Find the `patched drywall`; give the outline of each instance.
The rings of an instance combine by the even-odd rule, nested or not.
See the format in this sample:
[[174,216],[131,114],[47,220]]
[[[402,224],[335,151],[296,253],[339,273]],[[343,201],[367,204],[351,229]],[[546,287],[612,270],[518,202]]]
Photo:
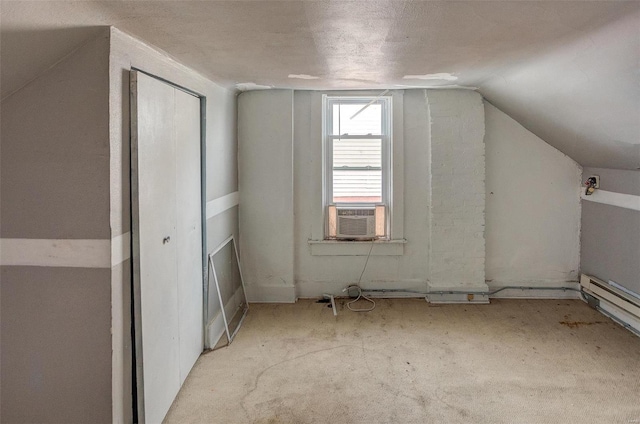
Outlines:
[[[2,101],[2,119],[0,130],[2,143],[1,186],[1,238],[27,239],[32,245],[47,248],[34,250],[32,266],[1,266],[1,342],[2,346],[1,421],[13,423],[52,422],[81,423],[86,422],[107,423],[112,421],[112,382],[110,257],[109,188],[109,66],[109,32],[105,29],[99,37],[92,39],[27,85]],[[79,254],[76,250],[83,240],[87,250]],[[57,260],[66,255],[71,259],[66,265]],[[38,252],[47,252],[46,257],[38,257]],[[82,262],[88,257],[98,260]]]
[[490,103],[485,102],[486,134],[486,276],[489,286],[524,285],[561,286],[568,281],[577,281],[580,261],[580,208],[581,168],[577,163],[530,132]]
[[[594,276],[604,281],[611,280],[640,295],[640,211],[601,203],[596,203],[583,198],[582,205],[582,234],[581,271],[586,274]],[[583,181],[592,175],[600,175],[600,190],[636,196],[636,204],[640,204],[640,171],[593,168],[584,168],[582,176]]]

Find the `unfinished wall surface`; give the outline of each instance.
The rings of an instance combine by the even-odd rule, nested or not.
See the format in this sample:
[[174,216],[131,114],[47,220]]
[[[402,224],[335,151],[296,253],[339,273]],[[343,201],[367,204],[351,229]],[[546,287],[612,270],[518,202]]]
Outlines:
[[484,108],[481,95],[472,91],[464,90],[429,90],[427,96],[430,110],[431,126],[431,200],[430,264],[429,287],[433,290],[466,288],[473,290],[485,290],[485,247],[484,232],[485,184]]
[[[519,286],[565,286],[567,281],[577,281],[580,261],[580,210],[581,168],[577,163],[530,132],[511,118],[489,103],[485,101],[486,133],[485,137],[486,151],[486,278],[490,287]],[[524,292],[511,292],[510,295],[532,295]]]
[[111,265],[109,207],[109,33],[105,30],[98,38],[88,42],[21,89],[2,101],[2,121],[0,127],[2,144],[1,171],[0,275],[1,307],[1,421],[9,423],[84,422],[106,423],[112,421],[111,326]]
[[[129,156],[130,152],[129,135],[129,71],[133,67],[187,88],[205,96],[207,100],[206,123],[206,199],[207,251],[211,252],[230,235],[238,236],[238,207],[236,123],[236,98],[234,93],[219,86],[190,69],[175,61],[165,54],[112,27],[111,34],[109,117],[110,133],[111,209],[112,248],[115,252],[122,246],[118,264],[112,270],[113,323],[113,422],[132,422],[131,389],[131,360],[130,269],[131,265],[128,241],[130,237],[130,202],[129,197],[130,179]],[[216,298],[210,298],[211,305],[207,336],[217,340],[223,327]],[[216,292],[212,277],[209,281],[209,293]],[[200,168],[200,163],[194,163],[194,167]]]
[[[584,168],[582,176],[583,181],[592,175],[600,175],[600,190],[595,192],[593,197],[583,197],[582,206],[582,229],[581,272],[598,278],[604,281],[613,281],[636,293],[640,294],[640,209],[640,171],[596,168]],[[594,200],[604,191],[624,194],[629,201],[629,206],[637,205],[635,209],[613,205],[605,199],[603,203]]]
[[249,299],[256,301],[286,301],[291,302],[295,300],[293,273],[293,157],[293,90],[271,90],[246,92],[239,96],[238,112],[239,126],[238,132],[240,204],[240,256]]

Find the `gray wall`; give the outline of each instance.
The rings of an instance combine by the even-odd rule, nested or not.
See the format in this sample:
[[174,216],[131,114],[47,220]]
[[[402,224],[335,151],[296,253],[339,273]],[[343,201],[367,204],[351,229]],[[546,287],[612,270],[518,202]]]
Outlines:
[[[640,211],[633,210],[611,205],[583,200],[582,204],[581,263],[581,272],[594,276],[605,281],[611,280],[635,292],[640,294]],[[584,168],[582,177],[583,181],[592,175],[600,175],[600,190],[640,196],[640,171],[596,168]]]
[[165,55],[113,28],[106,28],[98,39],[89,41],[22,89],[2,100],[0,135],[2,140],[0,230],[2,253],[0,257],[1,378],[0,420],[4,422],[132,422],[131,379],[132,370],[130,297],[129,110],[129,70],[134,66],[199,92],[207,97],[207,203],[225,197],[230,200],[214,206],[208,220],[207,242],[209,252],[231,234],[238,235],[236,131],[236,98],[234,93],[220,87]]
[[[236,97],[234,92],[225,89],[172,59],[167,55],[116,29],[111,27],[110,90],[110,150],[111,194],[110,201],[112,237],[114,242],[123,236],[127,239],[130,229],[129,170],[129,70],[134,67],[202,94],[207,98],[206,132],[206,179],[207,183],[206,202],[213,203],[220,198],[236,193],[238,189],[236,127]],[[114,264],[112,272],[113,322],[113,410],[114,422],[131,422],[131,352],[130,327],[131,323],[130,306],[130,259],[127,257],[121,264]],[[217,208],[218,213],[207,218],[207,248],[210,253],[231,234],[238,238],[238,201],[228,204],[226,209]],[[214,315],[220,310],[215,302],[211,309]],[[216,292],[211,277],[209,292]],[[193,167],[200,167],[200,163],[194,163]]]
[[[109,153],[108,84],[109,35],[106,29],[98,38],[90,41],[30,83],[2,101],[1,146],[1,235],[4,249],[11,249],[27,243],[29,247],[16,255],[35,267],[5,262],[9,252],[4,250],[0,277],[1,307],[1,421],[9,423],[32,422],[111,422],[111,309],[109,255]],[[92,254],[77,246],[88,246],[103,265],[99,268],[90,265],[86,258]],[[59,259],[70,252],[68,267]]]

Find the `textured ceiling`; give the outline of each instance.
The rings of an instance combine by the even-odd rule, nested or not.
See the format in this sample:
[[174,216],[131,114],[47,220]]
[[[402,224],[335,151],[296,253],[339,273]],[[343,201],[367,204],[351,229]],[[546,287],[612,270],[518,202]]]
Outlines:
[[633,169],[640,168],[640,2],[554,1],[411,1],[389,0],[338,1],[64,1],[1,1],[0,6],[1,19],[0,46],[2,98],[15,91],[98,32],[100,26],[113,25],[171,54],[174,58],[227,87],[251,88],[256,86],[309,89],[433,87],[438,86],[476,87],[486,98],[536,134],[583,165]]

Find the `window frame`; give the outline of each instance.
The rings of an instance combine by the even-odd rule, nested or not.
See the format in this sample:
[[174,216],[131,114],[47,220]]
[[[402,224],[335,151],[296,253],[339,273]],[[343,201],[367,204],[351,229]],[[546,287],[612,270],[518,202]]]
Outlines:
[[[312,215],[311,236],[308,240],[309,249],[312,256],[398,256],[404,255],[404,246],[408,243],[404,236],[404,94],[404,90],[392,90],[387,93],[392,97],[392,109],[393,149],[391,160],[393,168],[394,179],[389,196],[391,200],[387,218],[390,224],[389,235],[389,240],[376,240],[372,249],[371,242],[325,239],[326,217],[327,209],[324,204],[323,194],[324,168],[324,153],[323,122],[324,107],[322,99],[324,94],[339,96],[370,96],[377,97],[384,90],[342,90],[310,91],[309,96],[309,121],[312,144],[304,148],[310,148],[317,160],[311,160],[308,165],[312,167],[311,173],[314,177],[310,184],[311,189],[314,194],[312,203],[308,204],[306,211]],[[419,109],[410,109],[409,114],[422,113]]]
[[[377,95],[356,95],[322,94],[322,129],[323,171],[322,198],[324,223],[324,240],[336,240],[329,233],[329,218],[328,214],[329,206],[360,208],[374,207],[378,205],[385,205],[385,235],[376,240],[391,240],[391,212],[393,204],[393,146],[394,142],[393,135],[393,96],[389,94],[384,96]],[[381,140],[381,202],[333,202],[333,176],[335,170],[333,164],[333,146],[336,139],[362,139]],[[363,104],[367,107],[377,103],[381,105],[381,134],[353,135],[331,134],[333,123],[333,106],[337,104]]]

